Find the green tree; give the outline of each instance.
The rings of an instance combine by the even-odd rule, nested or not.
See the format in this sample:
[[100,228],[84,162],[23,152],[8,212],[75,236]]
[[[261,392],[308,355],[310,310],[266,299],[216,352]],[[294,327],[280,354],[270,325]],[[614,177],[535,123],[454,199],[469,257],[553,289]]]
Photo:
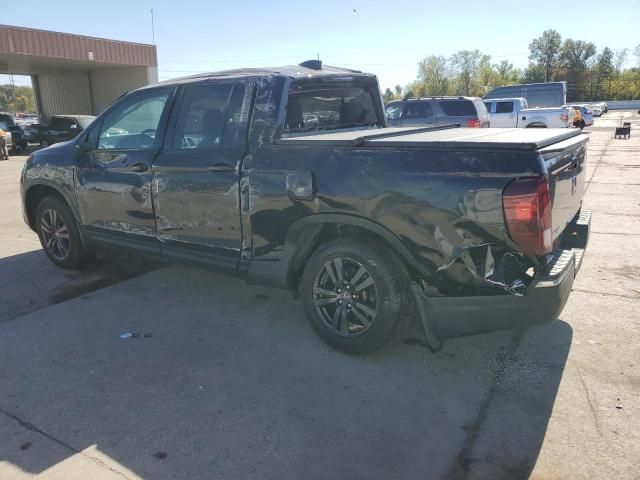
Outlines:
[[522,79],[523,83],[540,83],[545,82],[545,68],[542,64],[529,63],[528,67],[524,71]]
[[386,88],[386,89],[383,95],[383,99],[385,103],[387,103],[395,99],[395,96],[393,92],[390,88]]
[[507,60],[503,60],[498,64],[494,65],[495,70],[497,75],[497,82],[496,86],[501,86],[515,84],[519,81],[523,73]]
[[425,95],[443,95],[447,93],[447,89],[449,72],[449,66],[447,60],[444,56],[438,56],[432,55],[421,61],[418,66],[418,81],[424,84]]
[[451,64],[455,70],[458,82],[458,92],[468,96],[470,95],[474,86],[473,83],[476,80],[480,65],[485,57],[478,49],[474,50],[463,50],[459,51],[453,55],[450,60]]
[[402,89],[401,85],[396,85],[395,88],[395,95],[398,99],[399,98],[402,96]]
[[551,81],[553,73],[558,64],[560,54],[562,38],[557,31],[551,29],[543,32],[542,36],[535,39],[529,44],[529,50],[530,52],[529,59],[535,64],[542,67],[542,71],[544,75],[544,82]]
[[0,85],[0,110],[5,111],[14,112],[36,113],[34,92],[30,86],[15,86],[6,84],[8,85]]
[[585,72],[591,67],[594,62],[597,49],[593,43],[580,40],[575,40],[568,38],[563,42],[560,53],[560,63],[564,71],[564,76],[568,83],[567,90],[567,96],[569,101],[575,101],[586,97],[587,93],[585,86]]

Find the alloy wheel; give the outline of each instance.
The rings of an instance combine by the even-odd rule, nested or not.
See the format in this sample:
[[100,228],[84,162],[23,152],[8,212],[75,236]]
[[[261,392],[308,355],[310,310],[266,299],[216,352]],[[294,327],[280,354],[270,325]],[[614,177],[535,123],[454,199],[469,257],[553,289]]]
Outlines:
[[69,255],[70,249],[70,240],[68,227],[65,223],[63,217],[55,209],[49,208],[43,212],[40,223],[44,246],[52,256],[59,260],[63,260]]
[[378,292],[375,281],[366,267],[356,260],[346,257],[337,257],[326,261],[315,279],[313,287],[313,301],[315,309],[327,327],[335,333],[344,337],[350,337],[362,334],[370,328],[378,313]]

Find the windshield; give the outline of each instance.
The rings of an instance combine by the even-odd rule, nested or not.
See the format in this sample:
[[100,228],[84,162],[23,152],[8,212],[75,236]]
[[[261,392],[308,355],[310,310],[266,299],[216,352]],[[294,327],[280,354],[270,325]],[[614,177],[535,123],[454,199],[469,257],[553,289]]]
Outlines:
[[1,115],[0,116],[0,126],[3,130],[8,131],[10,126],[14,126],[15,124],[13,120],[9,115],[3,114]]
[[285,132],[307,132],[317,130],[327,130],[378,125],[378,121],[375,106],[375,101],[367,87],[355,85],[340,86],[332,85],[294,85],[289,92],[285,122]]
[[77,120],[80,125],[83,129],[85,129],[92,123],[95,118],[96,117],[90,116],[85,116],[81,117],[78,117]]
[[397,103],[395,104],[391,104],[386,107],[386,111],[387,119],[394,120],[398,119],[401,117],[403,110],[403,104],[401,103]]

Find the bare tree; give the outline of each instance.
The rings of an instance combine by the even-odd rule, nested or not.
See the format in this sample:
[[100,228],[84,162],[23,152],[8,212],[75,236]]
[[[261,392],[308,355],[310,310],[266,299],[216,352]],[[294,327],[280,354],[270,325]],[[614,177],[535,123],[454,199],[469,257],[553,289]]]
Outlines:
[[613,60],[614,69],[617,74],[620,74],[623,68],[627,58],[629,49],[628,51],[627,47],[617,51],[614,56],[614,62]]

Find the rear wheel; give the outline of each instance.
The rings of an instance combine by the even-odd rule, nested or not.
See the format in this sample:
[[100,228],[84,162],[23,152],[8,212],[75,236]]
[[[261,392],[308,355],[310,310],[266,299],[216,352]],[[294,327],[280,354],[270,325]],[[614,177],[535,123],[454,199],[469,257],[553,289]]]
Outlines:
[[394,339],[399,329],[403,307],[410,301],[407,297],[409,279],[403,264],[393,253],[374,242],[362,243],[346,239],[333,241],[321,246],[308,261],[303,274],[301,289],[305,310],[311,324],[320,337],[333,348],[352,354],[365,354],[383,347]]
[[43,198],[38,205],[36,216],[36,228],[42,247],[51,261],[60,267],[72,269],[79,266],[84,256],[84,251],[74,216],[66,204],[60,199],[53,196]]

